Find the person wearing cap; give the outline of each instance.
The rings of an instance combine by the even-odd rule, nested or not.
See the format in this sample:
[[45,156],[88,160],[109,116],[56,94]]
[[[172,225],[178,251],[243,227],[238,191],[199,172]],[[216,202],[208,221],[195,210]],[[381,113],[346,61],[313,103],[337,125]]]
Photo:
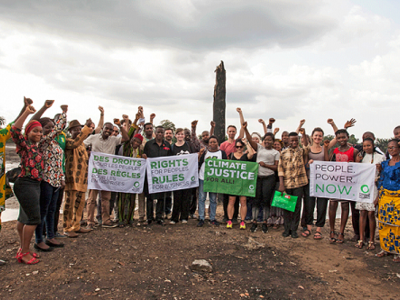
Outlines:
[[82,129],[82,126],[77,119],[70,122],[68,130],[72,137],[66,139],[65,156],[66,183],[65,188],[65,193],[66,197],[63,212],[63,227],[65,235],[70,238],[74,238],[78,236],[78,233],[86,233],[91,231],[91,229],[81,228],[80,223],[82,217],[82,213],[85,205],[85,193],[87,189],[88,167],[88,157],[86,149],[83,142],[92,131],[90,127],[92,120],[88,119]]
[[[117,137],[112,135],[113,129],[113,124],[109,122],[104,124],[103,130],[100,134],[90,135],[84,142],[84,146],[92,146],[92,151],[114,155],[115,153],[115,147],[123,142],[129,140],[128,134],[125,129],[121,125],[119,119],[114,119],[114,123],[120,128],[121,134],[122,136]],[[101,195],[102,215],[102,227],[109,228],[113,228],[117,226],[110,219],[110,203],[111,191],[100,191]],[[93,228],[95,223],[94,222],[96,199],[98,195],[99,191],[97,190],[89,190],[89,196],[87,200],[87,209],[88,227]]]

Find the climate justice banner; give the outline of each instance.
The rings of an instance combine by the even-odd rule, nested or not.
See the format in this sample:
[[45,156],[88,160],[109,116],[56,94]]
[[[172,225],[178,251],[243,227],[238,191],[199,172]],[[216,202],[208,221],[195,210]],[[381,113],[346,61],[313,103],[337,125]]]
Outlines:
[[150,194],[178,190],[198,187],[198,153],[174,156],[169,156],[154,158],[148,158],[147,163],[148,189]]
[[342,162],[334,162],[314,161],[310,166],[310,195],[314,197],[318,197],[343,200],[348,200],[360,202],[371,203],[374,201],[375,181],[375,176],[376,168],[375,164],[350,163]]
[[102,190],[107,191],[130,193],[142,193],[143,191],[146,165],[145,159],[127,157],[95,152],[92,151],[89,159],[88,178],[88,189]]
[[256,193],[256,187],[258,170],[259,164],[254,162],[237,161],[218,159],[207,159],[205,162],[204,185],[203,189],[206,192],[220,193],[225,194],[242,196],[255,197]]

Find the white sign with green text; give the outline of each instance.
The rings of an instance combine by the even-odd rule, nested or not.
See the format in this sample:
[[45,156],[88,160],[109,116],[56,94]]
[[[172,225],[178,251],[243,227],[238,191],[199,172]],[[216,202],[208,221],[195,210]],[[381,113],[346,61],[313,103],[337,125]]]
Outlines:
[[148,186],[149,194],[185,189],[198,187],[199,183],[198,178],[198,153],[183,155],[152,158],[147,158],[147,168]]
[[341,162],[314,161],[310,166],[310,195],[314,197],[328,198],[332,199],[347,200],[370,203],[374,202],[375,178],[376,166],[373,164],[353,163]]
[[116,192],[139,194],[143,192],[146,164],[145,159],[120,156],[96,152],[92,151],[89,159],[88,176],[88,189],[100,190]]

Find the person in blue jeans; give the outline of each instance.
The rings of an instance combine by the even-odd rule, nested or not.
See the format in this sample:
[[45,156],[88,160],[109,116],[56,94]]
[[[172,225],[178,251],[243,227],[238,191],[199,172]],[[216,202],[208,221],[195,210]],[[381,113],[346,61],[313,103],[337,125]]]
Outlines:
[[[199,153],[199,202],[198,207],[199,221],[197,225],[198,227],[202,227],[204,225],[205,215],[205,204],[207,193],[203,191],[204,182],[205,160],[210,159],[227,159],[227,155],[223,150],[219,150],[218,140],[216,136],[211,136],[209,139],[209,146],[207,151],[205,148],[202,148]],[[210,224],[217,226],[220,224],[215,219],[216,215],[217,201],[217,193],[208,193],[210,202]]]

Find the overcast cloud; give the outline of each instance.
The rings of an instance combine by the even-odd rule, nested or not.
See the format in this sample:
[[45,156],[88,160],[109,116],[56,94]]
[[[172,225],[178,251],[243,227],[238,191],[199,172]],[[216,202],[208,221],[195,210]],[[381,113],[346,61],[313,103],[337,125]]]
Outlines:
[[239,125],[236,107],[241,107],[252,131],[262,131],[257,119],[277,118],[276,126],[289,131],[296,128],[300,119],[306,118],[306,128],[309,132],[317,125],[332,133],[325,119],[334,118],[339,126],[352,117],[358,119],[357,126],[351,131],[359,136],[366,130],[372,130],[380,137],[390,137],[395,126],[399,125],[395,106],[400,88],[397,83],[400,76],[400,36],[398,20],[382,9],[377,14],[371,6],[349,1],[254,1],[107,1],[103,0],[83,1],[0,1],[0,79],[2,85],[1,114],[10,122],[18,113],[24,95],[32,98],[37,109],[45,99],[56,99],[57,107],[51,108],[50,115],[58,111],[58,104],[70,104],[69,119],[78,119],[82,122],[88,117],[98,120],[97,105],[104,105],[107,120],[125,113],[133,117],[138,105],[144,105],[146,118],[152,111],[157,114],[156,123],[168,118],[180,127],[189,126],[192,120],[199,119],[199,130],[208,129],[212,116],[213,87],[215,82],[214,68],[223,60],[227,71],[227,123]]

